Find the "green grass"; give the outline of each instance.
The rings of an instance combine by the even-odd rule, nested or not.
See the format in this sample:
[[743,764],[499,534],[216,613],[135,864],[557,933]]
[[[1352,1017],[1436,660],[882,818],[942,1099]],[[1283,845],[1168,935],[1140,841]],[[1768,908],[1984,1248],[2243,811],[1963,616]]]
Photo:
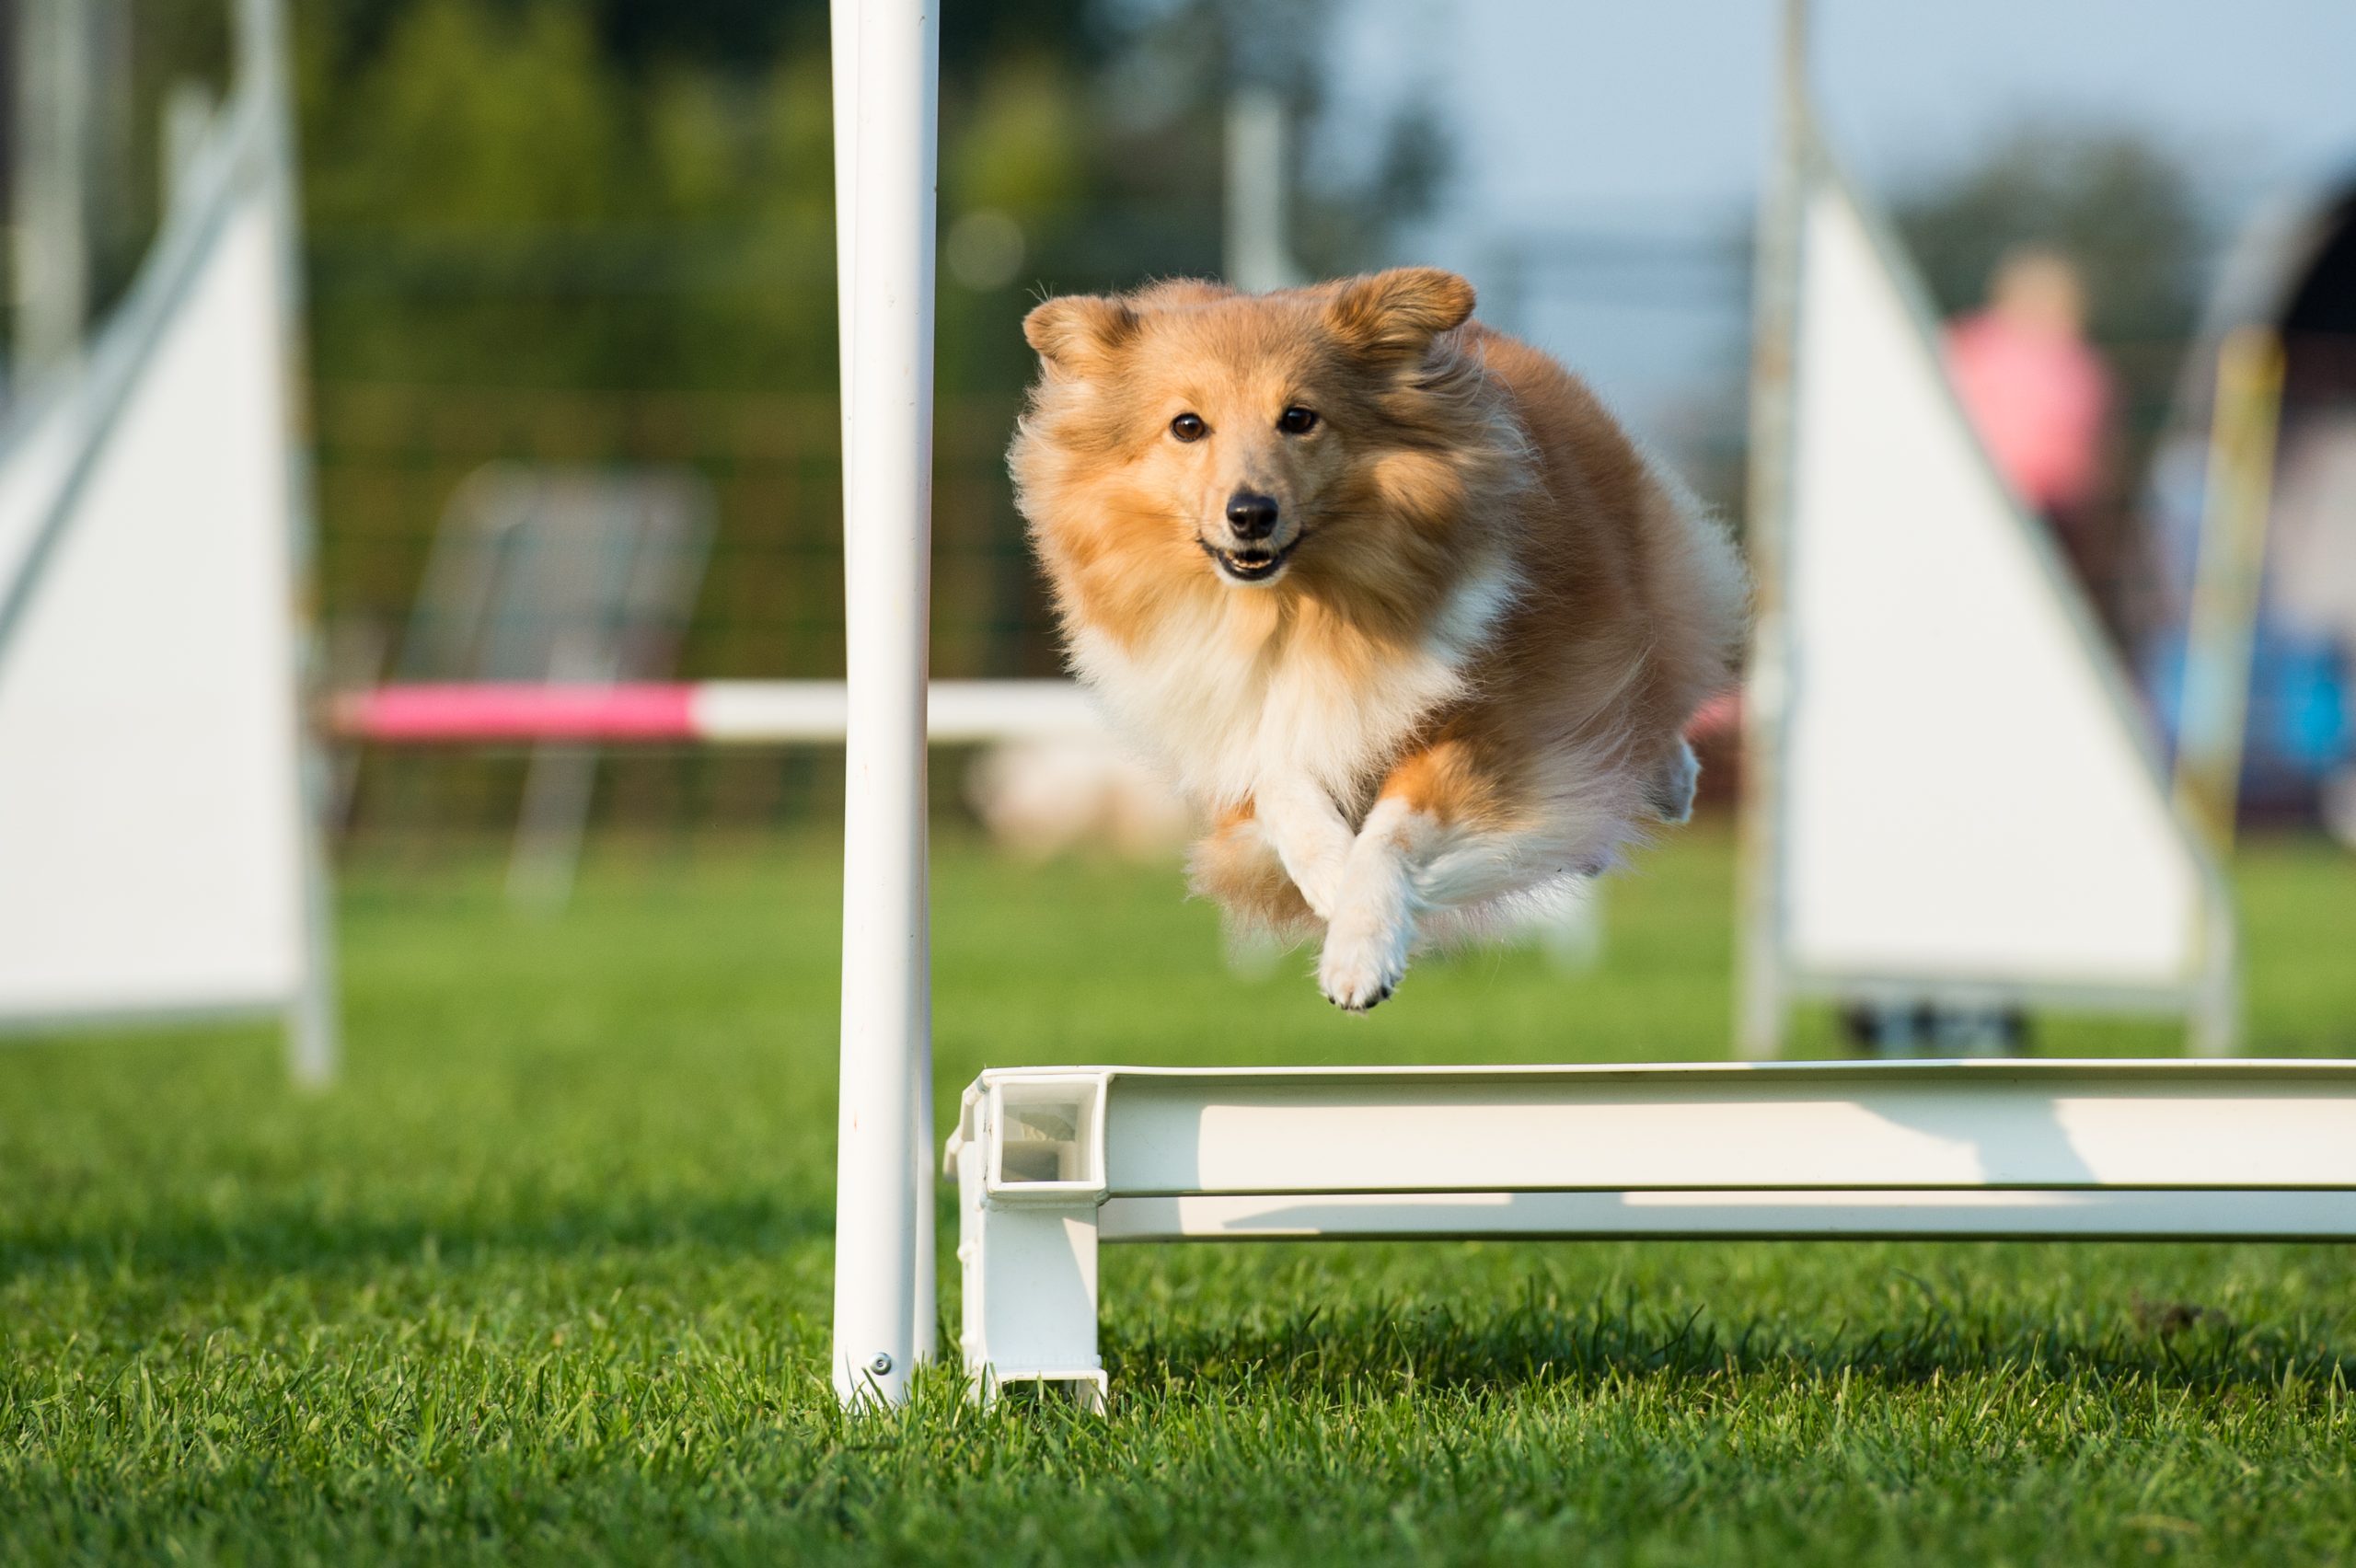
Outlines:
[[[2356,1433],[2345,1362],[2356,1347],[2356,1270],[2345,1250],[2273,1246],[1392,1245],[1112,1250],[1104,1261],[1110,1419],[1042,1407],[971,1411],[944,1377],[905,1415],[846,1422],[826,1390],[837,884],[830,847],[814,842],[660,860],[605,855],[561,920],[510,919],[489,860],[459,871],[355,870],[343,888],[350,1072],[329,1095],[292,1094],[265,1032],[48,1042],[0,1051],[0,1562],[1510,1562],[1876,1563],[2347,1561],[2356,1554]],[[1237,980],[1218,965],[1210,913],[1179,899],[1174,872],[1080,866],[1019,870],[952,841],[937,864],[939,1086],[943,1110],[987,1063],[1571,1059],[1719,1055],[1726,1040],[1728,845],[1708,828],[1674,840],[1613,887],[1606,967],[1567,981],[1526,953],[1426,964],[1370,1020],[1333,1016],[1292,960],[1265,980]],[[2356,1055],[2356,872],[2318,844],[2272,843],[2242,860],[2255,1050]],[[2082,1024],[2049,1032],[2050,1050],[2173,1049],[2168,1031]]]

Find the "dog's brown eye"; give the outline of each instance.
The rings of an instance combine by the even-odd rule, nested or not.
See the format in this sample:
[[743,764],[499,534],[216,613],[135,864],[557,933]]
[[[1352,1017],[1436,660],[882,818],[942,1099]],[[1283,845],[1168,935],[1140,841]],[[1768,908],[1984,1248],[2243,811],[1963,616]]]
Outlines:
[[1174,437],[1184,444],[1199,441],[1207,432],[1207,427],[1199,415],[1191,412],[1178,414],[1171,422],[1170,429]]
[[1277,422],[1278,429],[1285,433],[1294,435],[1305,434],[1316,426],[1319,417],[1315,411],[1305,407],[1296,405],[1286,409],[1281,414]]

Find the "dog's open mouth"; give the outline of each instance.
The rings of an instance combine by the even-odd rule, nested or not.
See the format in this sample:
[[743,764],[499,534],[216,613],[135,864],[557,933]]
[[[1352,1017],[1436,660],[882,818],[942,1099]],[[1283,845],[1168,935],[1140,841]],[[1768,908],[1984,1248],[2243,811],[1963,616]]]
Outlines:
[[1299,541],[1299,536],[1280,548],[1273,549],[1256,546],[1239,549],[1227,549],[1202,541],[1202,548],[1221,572],[1233,581],[1249,583],[1267,582],[1280,572]]

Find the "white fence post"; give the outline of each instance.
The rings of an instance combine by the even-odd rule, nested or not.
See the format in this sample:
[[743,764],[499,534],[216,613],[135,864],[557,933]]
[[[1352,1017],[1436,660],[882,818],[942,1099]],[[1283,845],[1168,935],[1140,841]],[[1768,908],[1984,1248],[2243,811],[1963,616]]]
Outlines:
[[904,1401],[913,1364],[934,1349],[930,1290],[931,1213],[926,806],[926,749],[938,15],[924,0],[870,0],[835,7],[837,88],[853,78],[857,91],[836,104],[837,135],[847,137],[850,178],[837,186],[837,221],[849,236],[837,248],[850,298],[844,353],[846,598],[849,704],[833,1379],[847,1404]]

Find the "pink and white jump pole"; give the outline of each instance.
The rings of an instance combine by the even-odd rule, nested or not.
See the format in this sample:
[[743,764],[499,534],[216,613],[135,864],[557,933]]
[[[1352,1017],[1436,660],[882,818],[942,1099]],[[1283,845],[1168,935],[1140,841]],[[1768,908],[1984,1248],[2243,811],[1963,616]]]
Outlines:
[[847,294],[840,352],[843,400],[848,705],[844,910],[832,1377],[838,1396],[850,1406],[903,1402],[914,1366],[933,1355],[935,1335],[927,859],[927,699],[939,0],[832,0],[838,287]]
[[[600,744],[750,746],[841,743],[849,726],[849,694],[844,683],[826,680],[715,680],[683,683],[411,683],[343,692],[329,706],[328,727],[340,739],[390,745],[491,745],[563,742]],[[1077,686],[1060,679],[940,680],[930,683],[927,720],[935,744],[978,744],[1030,738],[1103,735],[1103,726]]]

